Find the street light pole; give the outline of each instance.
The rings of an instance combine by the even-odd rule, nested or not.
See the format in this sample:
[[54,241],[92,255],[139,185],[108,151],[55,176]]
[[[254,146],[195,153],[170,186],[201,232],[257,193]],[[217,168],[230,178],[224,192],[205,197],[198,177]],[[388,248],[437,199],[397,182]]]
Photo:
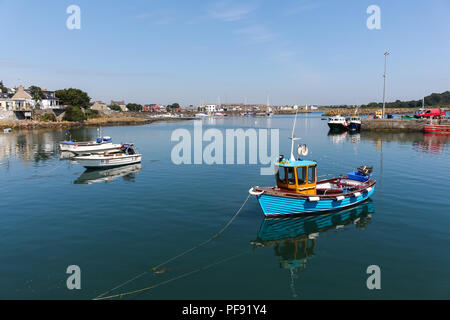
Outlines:
[[385,116],[385,98],[386,80],[386,69],[387,57],[390,53],[386,51],[384,54],[385,58],[384,73],[384,80],[383,97],[383,110],[382,117],[384,120]]

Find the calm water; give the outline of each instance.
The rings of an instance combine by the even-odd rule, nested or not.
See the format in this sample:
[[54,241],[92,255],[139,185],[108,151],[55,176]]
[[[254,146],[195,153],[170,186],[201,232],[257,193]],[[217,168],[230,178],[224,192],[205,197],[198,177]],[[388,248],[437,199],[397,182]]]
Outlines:
[[[363,133],[359,135],[329,135],[327,126],[319,114],[299,115],[296,132],[311,149],[308,158],[319,161],[318,176],[345,174],[363,164],[373,165],[378,185],[371,201],[346,211],[325,215],[293,219],[265,220],[256,200],[251,198],[237,218],[223,234],[206,245],[168,264],[158,272],[150,271],[152,267],[207,239],[222,228],[241,206],[251,185],[274,185],[274,177],[260,175],[260,165],[173,165],[170,156],[174,144],[169,140],[174,129],[181,127],[193,131],[193,121],[160,123],[145,126],[103,128],[103,134],[112,136],[116,142],[134,141],[143,156],[142,165],[97,173],[88,172],[69,160],[61,160],[57,144],[65,136],[63,131],[18,132],[0,135],[0,298],[49,299],[90,299],[146,270],[150,273],[112,293],[118,293],[161,284],[150,291],[127,297],[127,299],[295,299],[450,298],[450,196],[450,137],[425,135],[420,133],[406,134]],[[288,156],[293,117],[277,116],[272,118],[232,118],[203,121],[204,128],[280,128],[280,152]],[[377,264],[381,269],[381,290],[369,291],[366,286],[366,268]],[[69,291],[66,287],[68,265],[80,265],[82,290]],[[80,129],[71,131],[77,140],[96,138],[96,129]]]

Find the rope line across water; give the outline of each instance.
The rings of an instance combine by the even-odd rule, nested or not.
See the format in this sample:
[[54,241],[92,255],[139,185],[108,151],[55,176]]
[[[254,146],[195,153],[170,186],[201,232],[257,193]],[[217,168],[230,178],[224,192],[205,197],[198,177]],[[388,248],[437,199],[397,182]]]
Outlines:
[[206,240],[175,256],[169,259],[150,269],[143,272],[120,284],[110,289],[99,295],[92,300],[102,300],[131,294],[140,292],[145,291],[160,285],[189,275],[197,272],[203,270],[203,268],[192,271],[185,274],[159,284],[146,288],[139,290],[133,291],[130,293],[119,294],[106,297],[104,296],[138,279],[147,274],[151,271],[155,271],[167,264],[197,249],[205,245],[221,235],[231,224],[236,218],[242,210],[249,199],[250,195],[249,194],[239,209],[227,223],[220,231],[216,233]]

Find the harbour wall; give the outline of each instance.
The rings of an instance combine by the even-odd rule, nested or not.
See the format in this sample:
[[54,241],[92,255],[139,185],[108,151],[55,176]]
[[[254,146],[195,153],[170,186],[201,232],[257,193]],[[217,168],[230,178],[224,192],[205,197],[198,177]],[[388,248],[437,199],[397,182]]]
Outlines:
[[428,123],[439,124],[450,124],[450,120],[438,120],[416,119],[362,119],[361,130],[364,131],[385,131],[412,132],[423,132],[426,124]]

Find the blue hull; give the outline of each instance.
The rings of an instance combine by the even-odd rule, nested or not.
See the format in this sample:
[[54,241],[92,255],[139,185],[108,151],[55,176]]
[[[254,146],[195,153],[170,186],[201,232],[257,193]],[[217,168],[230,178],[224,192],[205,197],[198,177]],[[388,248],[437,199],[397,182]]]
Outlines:
[[341,201],[333,200],[328,200],[310,201],[307,199],[283,197],[263,194],[256,197],[262,209],[263,213],[267,216],[277,216],[299,214],[316,213],[320,213],[328,211],[337,210],[351,206],[362,202],[371,197],[375,189],[375,185],[370,192],[362,192],[360,196],[356,197],[348,197]]

